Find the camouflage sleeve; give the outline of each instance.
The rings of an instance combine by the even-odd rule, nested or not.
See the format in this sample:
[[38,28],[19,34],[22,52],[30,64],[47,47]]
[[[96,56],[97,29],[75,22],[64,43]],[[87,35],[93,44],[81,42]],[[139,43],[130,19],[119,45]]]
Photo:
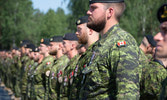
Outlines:
[[139,73],[137,72],[140,72],[139,65],[138,53],[135,47],[136,46],[127,46],[125,47],[118,47],[118,48],[114,50],[112,48],[113,52],[111,54],[112,59],[111,60],[111,64],[115,67],[117,67],[113,69],[116,69],[116,79],[117,93],[116,98],[119,100],[130,100],[130,99],[134,100],[139,99]]
[[152,97],[153,98],[157,98],[158,100],[161,91],[162,85],[161,87],[161,83],[163,83],[163,81],[166,77],[167,76],[166,71],[166,69],[161,65],[157,62],[152,61],[150,62],[150,66],[148,66],[148,67],[144,69],[143,76],[144,74],[143,82],[144,82],[143,86],[145,87],[143,88],[144,96],[143,94],[144,98],[148,98]]

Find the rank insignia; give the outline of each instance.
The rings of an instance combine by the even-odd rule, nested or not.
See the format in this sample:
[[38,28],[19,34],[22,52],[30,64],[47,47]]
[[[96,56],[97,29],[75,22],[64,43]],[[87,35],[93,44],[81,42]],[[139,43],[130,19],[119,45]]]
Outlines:
[[119,47],[122,47],[126,46],[126,41],[121,41],[117,43],[118,48]]

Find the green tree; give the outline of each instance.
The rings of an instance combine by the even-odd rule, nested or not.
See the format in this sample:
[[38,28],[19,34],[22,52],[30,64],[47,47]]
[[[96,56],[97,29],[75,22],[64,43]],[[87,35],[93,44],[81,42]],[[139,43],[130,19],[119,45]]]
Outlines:
[[32,2],[29,0],[1,0],[0,3],[0,19],[1,33],[0,42],[2,45],[3,43],[2,48],[10,48],[12,44],[14,47],[16,42],[17,43],[19,43],[21,39],[28,38],[27,36],[31,35],[32,34],[33,26],[31,22],[33,10],[32,6]]
[[89,0],[70,0],[69,5],[68,3],[68,7],[71,12],[70,16],[69,14],[69,20],[68,18],[69,24],[70,24],[69,29],[73,30],[74,33],[76,29],[75,23],[79,17],[80,18],[82,16],[88,15],[86,13],[89,7]]
[[[158,2],[155,0],[125,0],[126,5],[126,9],[125,12],[122,17],[120,22],[120,26],[124,29],[129,32],[135,37],[139,44],[145,34],[154,34],[159,31],[158,26],[159,28],[159,23],[156,17],[157,17],[157,11],[160,6],[164,3],[166,3],[166,0],[162,0]],[[88,9],[89,5],[89,0],[70,0],[70,2],[68,6],[71,12],[70,23],[70,24],[74,24],[77,19],[81,16],[84,16],[86,13]],[[71,26],[68,28],[75,30],[76,27],[72,26]],[[63,0],[65,1],[67,0]]]
[[58,8],[59,9],[55,12],[54,10],[50,9],[46,14],[44,18],[44,28],[42,32],[41,37],[45,38],[49,38],[55,35],[59,35],[61,36],[65,34],[65,33],[69,31],[68,28],[67,18],[68,18],[65,14],[63,10],[64,9]]
[[166,2],[166,0],[162,0],[159,2],[154,1],[156,0],[140,0],[136,1],[132,0],[127,0],[129,1],[125,1],[126,5],[126,9],[124,15],[122,16],[120,24],[122,28],[129,32],[135,37],[138,42],[139,43],[140,43],[144,35],[148,34],[152,34],[153,35],[159,31],[159,23],[157,19],[157,11],[160,6],[164,3]]

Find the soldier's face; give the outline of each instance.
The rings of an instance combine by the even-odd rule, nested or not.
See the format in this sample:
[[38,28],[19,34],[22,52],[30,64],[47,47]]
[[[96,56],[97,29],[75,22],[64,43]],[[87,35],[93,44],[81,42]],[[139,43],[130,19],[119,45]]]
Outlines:
[[79,24],[81,25],[77,25],[77,30],[76,34],[78,38],[78,42],[81,44],[87,44],[88,38],[88,34],[87,36],[88,32],[88,29],[86,25],[87,24]]
[[44,44],[40,44],[40,45],[39,49],[41,54],[46,54],[44,53],[48,52],[48,47]]
[[28,54],[29,54],[30,49],[29,48],[25,48],[25,53]]
[[59,43],[55,42],[50,42],[50,51],[49,49],[50,53],[51,54],[52,54],[56,53],[59,47]]
[[103,30],[105,26],[106,22],[106,9],[102,3],[95,3],[91,4],[88,11],[87,12],[88,16],[89,14],[87,26],[91,29],[92,29],[97,32],[99,32]]
[[67,51],[68,53],[71,49],[71,44],[69,40],[63,40],[63,53],[66,54],[67,54]]
[[20,51],[16,50],[16,54],[15,52],[16,56],[19,56],[20,58],[21,54]]
[[40,56],[39,52],[34,52],[34,61],[38,61]]
[[156,56],[160,58],[167,58],[167,22],[163,22],[160,26],[160,32],[155,35],[154,38],[157,43],[156,50]]

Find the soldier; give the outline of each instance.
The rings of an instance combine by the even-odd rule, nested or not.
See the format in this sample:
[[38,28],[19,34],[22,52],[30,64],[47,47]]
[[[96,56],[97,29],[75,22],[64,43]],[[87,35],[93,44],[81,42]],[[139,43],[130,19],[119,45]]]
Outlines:
[[84,67],[85,64],[89,58],[88,57],[88,56],[91,52],[90,49],[92,47],[93,43],[95,43],[99,38],[99,33],[98,33],[91,29],[87,27],[88,17],[86,16],[84,16],[80,18],[76,21],[77,29],[77,30],[76,34],[78,38],[78,42],[84,45],[85,48],[86,46],[87,51],[81,55],[81,56],[78,62],[77,63],[77,64],[73,70],[74,75],[70,78],[73,79],[73,82],[70,82],[69,87],[69,91],[68,89],[69,95],[69,99],[79,99],[79,91],[81,87],[81,84],[80,84],[82,80],[80,80],[82,77],[81,71]]
[[49,55],[49,46],[48,48],[49,44],[50,46],[49,39],[41,39],[41,42],[39,48],[40,52],[44,57],[44,58],[41,63],[42,64],[39,64],[35,71],[36,71],[34,74],[34,87],[36,99],[42,99],[44,100],[46,96],[45,94],[46,92],[46,83],[45,83],[46,81],[45,76],[47,69],[48,69],[53,65],[54,61],[55,58],[53,56]]
[[20,43],[21,52],[21,56],[20,61],[22,62],[18,63],[18,65],[19,69],[17,70],[21,73],[17,73],[19,74],[19,79],[17,80],[18,82],[16,83],[20,85],[20,88],[18,90],[18,95],[22,96],[23,99],[25,97],[20,93],[23,93],[22,89],[21,91],[23,84],[23,80],[22,82],[23,78],[23,75],[25,71],[25,65],[28,60],[29,60],[28,53],[29,49],[24,48],[29,44],[32,43],[28,40],[22,40]]
[[20,58],[21,56],[21,51],[20,53],[19,48],[16,47],[12,49],[13,62],[12,66],[13,64],[12,68],[12,72],[10,73],[12,73],[12,77],[13,91],[15,94],[15,98],[16,100],[19,99],[20,96],[19,95],[20,90],[19,92],[19,86],[18,82],[19,78],[20,77],[18,73],[18,69],[20,69],[19,66],[19,64],[21,64]]
[[22,75],[22,81],[21,79],[22,83],[21,93],[22,95],[22,99],[27,100],[28,100],[28,95],[27,94],[28,90],[27,92],[28,77],[28,70],[30,69],[34,62],[32,55],[31,57],[31,52],[29,51],[33,50],[31,49],[35,47],[35,45],[31,43],[29,44],[28,44],[24,46],[25,48],[26,53],[29,59],[24,63],[25,67],[24,65],[24,73]]
[[139,47],[141,50],[142,48],[142,50],[148,58],[150,61],[154,56],[155,52],[156,42],[153,37],[152,35],[145,35]]
[[34,76],[36,73],[38,66],[41,65],[42,62],[44,58],[44,55],[40,53],[39,48],[36,48],[36,52],[34,52],[34,58],[35,64],[34,62],[34,67],[32,67],[30,71],[31,73],[31,80],[30,78],[31,82],[31,86],[30,95],[30,100],[35,100],[37,96],[35,95],[37,95],[36,92],[38,90],[34,90],[38,87],[34,86],[36,85],[36,81]]
[[34,82],[33,78],[34,80],[33,75],[36,67],[37,67],[39,59],[40,59],[40,55],[38,47],[33,47],[31,51],[30,51],[32,55],[32,60],[33,58],[34,62],[31,67],[30,66],[28,71],[26,72],[28,72],[27,79],[28,77],[27,81],[28,83],[27,84],[26,95],[27,95],[29,100],[33,100],[35,98],[33,93],[34,87],[33,82]]
[[58,48],[59,50],[59,45],[63,45],[62,44],[63,37],[61,36],[55,36],[51,38],[50,39],[50,45],[49,49],[50,47],[49,54],[55,57],[54,63],[52,67],[48,68],[45,72],[45,83],[46,87],[45,85],[46,89],[45,96],[46,98],[44,99],[49,99],[49,78],[50,72],[55,63],[57,59],[61,57],[62,56],[58,54],[60,54]]
[[63,43],[64,49],[66,53],[66,54],[70,60],[70,61],[67,66],[66,66],[63,68],[58,69],[59,72],[61,69],[62,73],[62,79],[60,79],[60,77],[58,77],[58,81],[60,85],[60,89],[59,91],[60,93],[58,97],[60,97],[60,99],[67,99],[68,95],[68,83],[70,80],[70,79],[69,75],[74,72],[70,72],[73,70],[71,69],[74,69],[79,58],[80,57],[78,53],[78,48],[79,46],[78,39],[75,33],[68,33],[64,35],[63,39]]
[[[144,86],[147,87],[145,88],[150,90],[147,90],[146,90],[153,99],[154,96],[154,98],[162,100],[166,100],[167,98],[166,85],[167,87],[167,75],[166,71],[167,63],[167,44],[166,46],[167,42],[167,31],[166,33],[167,27],[167,15],[166,17],[167,9],[167,4],[165,4],[161,6],[158,11],[157,14],[158,19],[160,23],[160,32],[155,35],[154,38],[154,39],[157,43],[156,50],[156,58],[158,58],[157,64],[152,68],[150,68],[150,71],[152,71],[152,73],[150,73],[149,78],[151,78],[150,80],[150,84],[148,86],[150,87]],[[158,97],[160,93],[161,90],[161,93],[160,98]],[[162,88],[161,86],[162,84]]]
[[120,28],[119,23],[120,18],[123,13],[125,9],[125,5],[124,0],[90,0],[90,4],[89,11],[88,9],[87,13],[89,16],[87,26],[92,29],[100,33],[101,36],[99,40],[91,48],[93,53],[90,58],[88,62],[86,63],[85,67],[82,71],[83,76],[82,81],[82,85],[80,92],[80,99],[103,99],[107,100],[114,99],[122,100],[135,99],[139,99],[140,95],[140,90],[139,83],[140,81],[143,64],[145,64],[146,58],[142,51],[139,48],[136,41],[131,34],[127,33],[127,32]]
[[49,54],[52,55],[56,56],[59,46],[59,44],[62,44],[63,37],[61,36],[55,36],[51,38],[50,39],[50,49]]
[[[60,69],[62,69],[67,66],[67,65],[69,61],[69,59],[66,54],[65,56],[63,53],[64,46],[63,48],[62,42],[58,44],[59,48],[58,46],[56,53],[57,51],[56,56],[57,60],[56,60],[54,65],[53,66],[50,71],[49,78],[48,86],[49,90],[49,99],[53,100],[57,100],[60,98],[58,97],[59,91],[59,86],[60,86],[58,82],[58,78],[56,77],[60,76],[61,78],[62,71]],[[58,71],[59,69],[59,74],[58,75]],[[65,49],[64,51],[66,51]]]

